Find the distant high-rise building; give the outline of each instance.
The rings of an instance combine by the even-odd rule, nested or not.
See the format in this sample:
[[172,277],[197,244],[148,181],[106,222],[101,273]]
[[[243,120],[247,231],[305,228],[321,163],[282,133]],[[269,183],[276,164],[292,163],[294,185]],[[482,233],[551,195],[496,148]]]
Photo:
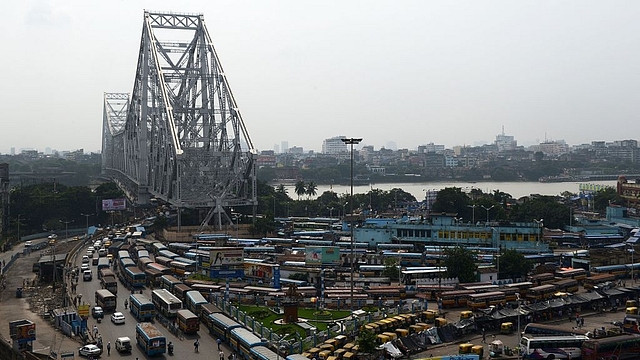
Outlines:
[[279,145],[275,144],[274,145],[273,147],[274,153],[278,154],[280,152],[280,148]]
[[505,135],[504,130],[504,126],[502,129],[502,133],[498,135],[496,135],[495,145],[497,146],[498,152],[500,152],[516,150],[517,146],[517,142],[514,138],[513,136],[509,136]]
[[395,151],[398,149],[395,141],[388,141],[386,144],[386,149],[387,149]]
[[443,153],[445,149],[445,145],[437,145],[433,143],[428,143],[430,144],[422,145],[418,146],[418,152],[421,153]]
[[15,147],[11,147],[10,149],[10,153],[11,155],[15,155],[16,154],[15,151]]
[[289,148],[288,141],[282,141],[281,144],[281,152],[284,153],[288,153]]
[[52,149],[50,147],[46,147],[44,153],[45,155],[49,155],[52,154]]
[[347,144],[341,140],[346,138],[346,136],[337,136],[327,139],[323,140],[322,149],[322,154],[334,154],[343,153],[348,151]]

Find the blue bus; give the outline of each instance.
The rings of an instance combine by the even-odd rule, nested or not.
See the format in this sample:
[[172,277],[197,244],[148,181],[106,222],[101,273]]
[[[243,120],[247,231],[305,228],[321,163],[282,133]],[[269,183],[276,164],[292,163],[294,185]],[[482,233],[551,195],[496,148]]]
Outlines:
[[152,291],[152,300],[157,312],[168,318],[176,318],[178,310],[182,309],[182,302],[174,295],[165,289],[160,289]]
[[183,282],[179,280],[175,277],[171,275],[163,275],[160,280],[162,288],[167,290],[171,292],[173,292],[174,287],[178,284],[182,284]]
[[99,258],[98,264],[97,267],[97,271],[100,278],[100,270],[105,269],[109,269],[109,264],[110,266],[109,259],[105,257],[103,258]]
[[202,294],[197,290],[191,290],[186,293],[185,300],[185,307],[195,314],[199,316],[200,314],[202,305],[209,303]]
[[146,274],[135,267],[128,267],[124,269],[124,277],[126,284],[130,287],[137,288],[141,288],[145,286],[146,282]]
[[156,255],[160,252],[158,251],[167,250],[169,249],[163,244],[159,242],[153,242],[151,246],[151,251]]
[[252,359],[263,360],[272,360],[277,359],[279,358],[278,354],[277,354],[266,347],[264,346],[255,346],[250,349],[250,354]]
[[242,327],[243,326],[232,319],[221,313],[213,313],[208,316],[208,320],[206,323],[209,328],[209,332],[215,336],[216,338],[220,338],[225,341],[229,341],[230,337],[230,331],[234,329]]
[[160,250],[157,255],[173,259],[177,257],[179,257],[179,255],[175,253],[168,250]]
[[131,294],[129,298],[130,307],[130,311],[137,320],[142,322],[147,321],[152,321],[155,316],[156,312],[155,307],[152,301],[148,298],[142,294]]
[[124,250],[119,250],[117,254],[119,259],[131,258],[131,257],[128,251]]
[[151,356],[166,353],[166,339],[162,333],[152,324],[148,322],[144,322],[136,324],[136,341],[137,343],[146,355]]
[[251,348],[258,346],[268,346],[267,342],[262,340],[262,339],[249,330],[242,327],[231,329],[230,334],[230,339],[229,341],[232,348],[237,351],[241,358],[248,360],[252,360],[251,352]]

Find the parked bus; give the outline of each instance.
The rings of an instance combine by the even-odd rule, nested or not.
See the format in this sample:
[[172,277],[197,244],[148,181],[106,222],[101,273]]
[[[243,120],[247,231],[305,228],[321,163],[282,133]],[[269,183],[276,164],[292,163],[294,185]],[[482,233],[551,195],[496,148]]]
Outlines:
[[170,275],[171,273],[171,269],[167,267],[154,262],[155,263],[151,263],[147,264],[147,269],[153,269],[163,274],[164,275]]
[[[178,283],[173,286],[173,290],[172,293],[179,299],[184,303],[185,303],[185,297],[187,292],[192,290],[189,286],[183,283]],[[185,306],[186,308],[186,303]]]
[[126,250],[119,250],[117,254],[118,258],[118,259],[131,258],[131,257],[128,251]]
[[555,281],[555,276],[553,273],[547,272],[549,273],[541,273],[530,276],[528,280],[533,283],[534,286],[539,286],[545,284],[551,283],[551,282]]
[[251,359],[260,360],[275,360],[279,359],[279,355],[264,346],[255,346],[250,349],[250,357]]
[[176,297],[167,290],[165,289],[160,289],[152,291],[152,300],[157,312],[168,318],[175,318],[177,315],[177,311],[182,308],[182,302]]
[[161,256],[156,256],[155,258],[155,262],[163,266],[168,267],[170,266],[171,261],[173,261],[172,259],[167,257]]
[[96,306],[102,307],[103,311],[107,312],[111,311],[115,311],[116,307],[116,303],[117,299],[115,295],[106,289],[100,289],[95,291],[95,300]]
[[136,324],[136,341],[139,346],[146,355],[151,356],[166,353],[166,339],[162,333],[151,323],[147,322],[144,322]]
[[217,312],[219,313],[211,313],[208,317],[208,321],[206,322],[209,326],[209,332],[216,337],[228,342],[230,338],[230,331],[234,329],[243,326],[224,314]]
[[630,269],[627,265],[623,264],[618,265],[613,265],[599,266],[591,268],[592,275],[605,274],[611,274],[615,276],[615,278],[623,278],[627,276]]
[[191,284],[191,288],[198,291],[206,298],[212,293],[220,291],[221,287],[220,285],[215,285],[205,284],[193,283],[195,284]]
[[179,280],[175,277],[171,275],[165,275],[161,276],[161,284],[162,288],[168,290],[168,291],[173,292],[174,287],[178,284],[182,284],[183,282]]
[[[101,277],[101,285],[103,289],[105,289],[109,290],[112,294],[117,295],[118,282],[117,281],[115,275],[108,269],[104,269],[100,271],[103,273]],[[106,275],[104,274],[105,270],[111,272],[111,275]]]
[[523,334],[534,336],[553,336],[576,335],[582,335],[586,336],[588,331],[576,328],[569,330],[559,326],[547,324],[535,323],[529,323],[524,327]]
[[169,268],[171,269],[172,273],[176,275],[181,277],[185,275],[187,273],[191,273],[195,271],[196,269],[195,262],[194,264],[190,264],[179,261],[174,261],[169,262]]
[[604,274],[599,274],[591,276],[585,278],[583,285],[585,289],[592,289],[599,284],[600,284],[608,282],[615,282],[616,280],[616,275],[614,274],[602,273]]
[[585,341],[582,345],[582,360],[615,359],[621,360],[626,359],[637,359],[638,355],[640,352],[640,336],[628,334],[624,334],[615,336],[600,338],[596,338]]
[[524,335],[521,339],[520,343],[521,355],[523,359],[566,359],[570,357],[572,359],[577,359],[581,357],[581,348],[584,342],[590,339],[587,336],[581,335],[549,336],[537,337],[533,337],[529,335]]
[[189,310],[185,309],[177,310],[177,323],[179,328],[186,334],[194,333],[199,331],[199,320],[198,316],[193,313]]
[[147,283],[147,285],[153,288],[157,287],[161,287],[161,278],[164,274],[154,269],[146,268],[144,271]]
[[440,295],[440,299],[442,299],[442,307],[445,308],[463,307],[467,305],[468,295],[475,294],[474,290],[456,290],[452,291],[443,291]]
[[498,292],[490,292],[474,294],[470,294],[467,301],[468,307],[472,310],[487,308],[492,305],[495,306],[502,305],[506,305],[506,300],[504,292]]
[[143,288],[146,283],[146,274],[135,267],[128,267],[124,269],[124,276],[125,282],[129,287],[134,288]]
[[198,316],[201,312],[202,306],[209,303],[200,292],[196,290],[191,290],[186,293],[185,298],[185,307]]
[[552,284],[542,285],[533,287],[527,290],[526,298],[534,302],[541,301],[551,298],[556,291],[556,286]]
[[143,294],[131,294],[129,297],[129,303],[130,311],[137,320],[141,322],[147,321],[151,321],[154,319],[156,312],[155,307],[152,301]]
[[587,272],[585,269],[581,268],[569,268],[567,269],[561,269],[556,271],[556,276],[561,278],[564,279],[573,279],[579,282],[582,282],[587,276]]
[[564,279],[556,281],[551,285],[555,285],[557,291],[573,293],[576,293],[578,290],[578,280],[569,278],[565,279]]
[[252,360],[251,355],[251,348],[257,346],[268,346],[267,342],[262,340],[262,339],[249,330],[242,327],[231,329],[230,334],[230,342],[231,348],[238,352],[239,356],[244,359],[248,360]]
[[514,288],[518,289],[518,292],[521,299],[524,299],[526,296],[527,290],[532,287],[533,287],[533,283],[528,281],[526,282],[514,283],[505,285],[505,288],[509,289],[510,288]]

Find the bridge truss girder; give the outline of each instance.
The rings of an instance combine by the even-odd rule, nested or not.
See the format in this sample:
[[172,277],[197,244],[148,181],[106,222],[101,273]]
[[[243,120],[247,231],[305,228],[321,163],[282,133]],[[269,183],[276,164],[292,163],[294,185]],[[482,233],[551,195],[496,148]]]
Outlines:
[[105,144],[110,141],[122,160],[103,159],[103,169],[113,177],[127,178],[119,182],[137,185],[135,202],[144,204],[150,195],[179,207],[204,208],[257,205],[255,166],[255,150],[213,45],[202,15],[168,14],[145,12],[136,74],[125,123],[120,134],[105,130],[104,137],[112,136],[110,140],[103,140],[103,155]]

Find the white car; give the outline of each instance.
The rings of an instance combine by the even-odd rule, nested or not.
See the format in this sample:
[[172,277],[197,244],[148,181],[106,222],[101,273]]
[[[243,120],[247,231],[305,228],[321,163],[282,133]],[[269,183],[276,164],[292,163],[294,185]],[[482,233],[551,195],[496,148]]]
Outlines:
[[83,272],[87,270],[90,270],[90,267],[88,263],[83,263],[81,266],[81,271]]
[[96,249],[92,246],[89,246],[91,247],[88,247],[87,252],[91,251],[92,254],[95,250]]
[[92,356],[96,356],[102,354],[102,350],[97,346],[93,344],[89,344],[79,348],[78,352],[80,356],[86,356],[84,357]]
[[123,313],[119,312],[116,312],[111,315],[111,322],[115,324],[124,324],[125,322],[125,317]]
[[85,255],[85,256],[82,257],[82,262],[83,264],[88,263],[90,262],[90,258],[89,257]]
[[33,245],[32,241],[26,241],[24,245],[25,247],[29,247]]

